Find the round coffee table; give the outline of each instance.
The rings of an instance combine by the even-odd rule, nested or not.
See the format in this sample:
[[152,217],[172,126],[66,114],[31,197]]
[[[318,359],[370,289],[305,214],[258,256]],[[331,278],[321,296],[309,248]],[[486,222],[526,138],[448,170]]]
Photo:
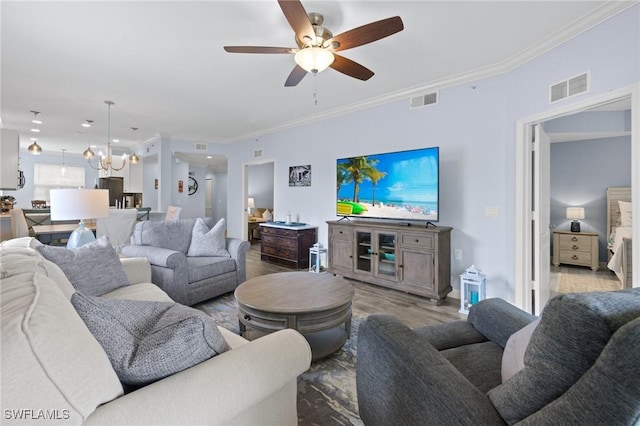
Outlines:
[[239,285],[234,294],[238,303],[240,335],[245,335],[248,327],[265,332],[271,332],[288,328],[295,329],[305,337],[311,346],[313,360],[321,359],[338,350],[350,336],[351,320],[351,304],[354,293],[352,286],[342,278],[327,273],[295,272],[283,272],[260,276],[249,280]]

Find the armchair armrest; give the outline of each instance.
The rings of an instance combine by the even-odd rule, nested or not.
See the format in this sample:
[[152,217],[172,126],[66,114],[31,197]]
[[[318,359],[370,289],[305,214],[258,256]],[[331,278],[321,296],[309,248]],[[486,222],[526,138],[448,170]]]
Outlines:
[[197,365],[123,396],[99,407],[86,420],[85,424],[112,424],[127,425],[150,424],[230,424],[237,417],[247,410],[254,408],[278,392],[285,392],[285,405],[281,399],[277,407],[263,405],[265,413],[255,413],[265,417],[253,419],[255,423],[269,424],[268,411],[286,410],[292,424],[298,424],[295,414],[297,385],[296,377],[310,367],[311,351],[304,337],[294,330],[288,329],[273,333],[238,347]]
[[238,281],[238,285],[242,283],[246,280],[246,254],[250,247],[250,242],[236,238],[226,238],[226,249],[230,254],[232,258],[236,261],[236,270]]
[[183,261],[186,267],[186,257],[184,253],[159,247],[138,245],[129,245],[122,247],[121,253],[127,257],[146,257],[152,265],[175,269]]
[[187,259],[184,253],[159,247],[139,245],[129,245],[123,247],[121,252],[123,256],[132,257],[145,257],[149,262],[151,266],[151,282],[157,285],[170,296],[172,300],[184,304],[189,304],[189,300],[187,296],[188,285],[188,272]]
[[476,330],[482,334],[488,339],[504,348],[508,339],[511,335],[524,327],[536,319],[536,317],[499,298],[486,299],[471,307],[468,318]]
[[123,267],[125,273],[131,284],[146,283],[151,283],[151,267],[148,259],[141,257],[135,258],[121,258],[120,261]]
[[361,323],[359,330],[356,372],[357,394],[360,417],[367,426],[396,424],[411,425],[436,424],[482,425],[505,424],[486,395],[472,385],[453,365],[422,337],[393,317],[386,315],[371,315]]

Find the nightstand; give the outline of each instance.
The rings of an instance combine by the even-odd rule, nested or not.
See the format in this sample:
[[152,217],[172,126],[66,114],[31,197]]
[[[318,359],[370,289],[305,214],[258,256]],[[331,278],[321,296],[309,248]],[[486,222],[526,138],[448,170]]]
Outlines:
[[561,263],[566,264],[591,267],[593,271],[599,270],[599,264],[598,233],[559,231],[553,231],[553,265],[558,267]]

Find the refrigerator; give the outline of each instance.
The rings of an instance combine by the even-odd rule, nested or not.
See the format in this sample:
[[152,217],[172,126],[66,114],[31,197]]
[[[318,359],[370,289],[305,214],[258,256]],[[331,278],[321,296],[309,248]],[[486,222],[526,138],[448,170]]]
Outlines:
[[99,181],[98,185],[99,189],[109,189],[109,206],[116,206],[116,202],[121,203],[123,199],[123,177],[107,177],[105,178],[99,178]]

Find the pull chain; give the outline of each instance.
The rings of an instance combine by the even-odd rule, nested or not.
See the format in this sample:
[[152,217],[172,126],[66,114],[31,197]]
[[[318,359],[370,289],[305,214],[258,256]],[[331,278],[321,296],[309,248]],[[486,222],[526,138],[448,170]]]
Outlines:
[[317,94],[318,90],[317,77],[317,73],[315,73],[313,74],[314,84],[314,94],[313,92],[314,104],[316,106],[318,106],[318,98]]

